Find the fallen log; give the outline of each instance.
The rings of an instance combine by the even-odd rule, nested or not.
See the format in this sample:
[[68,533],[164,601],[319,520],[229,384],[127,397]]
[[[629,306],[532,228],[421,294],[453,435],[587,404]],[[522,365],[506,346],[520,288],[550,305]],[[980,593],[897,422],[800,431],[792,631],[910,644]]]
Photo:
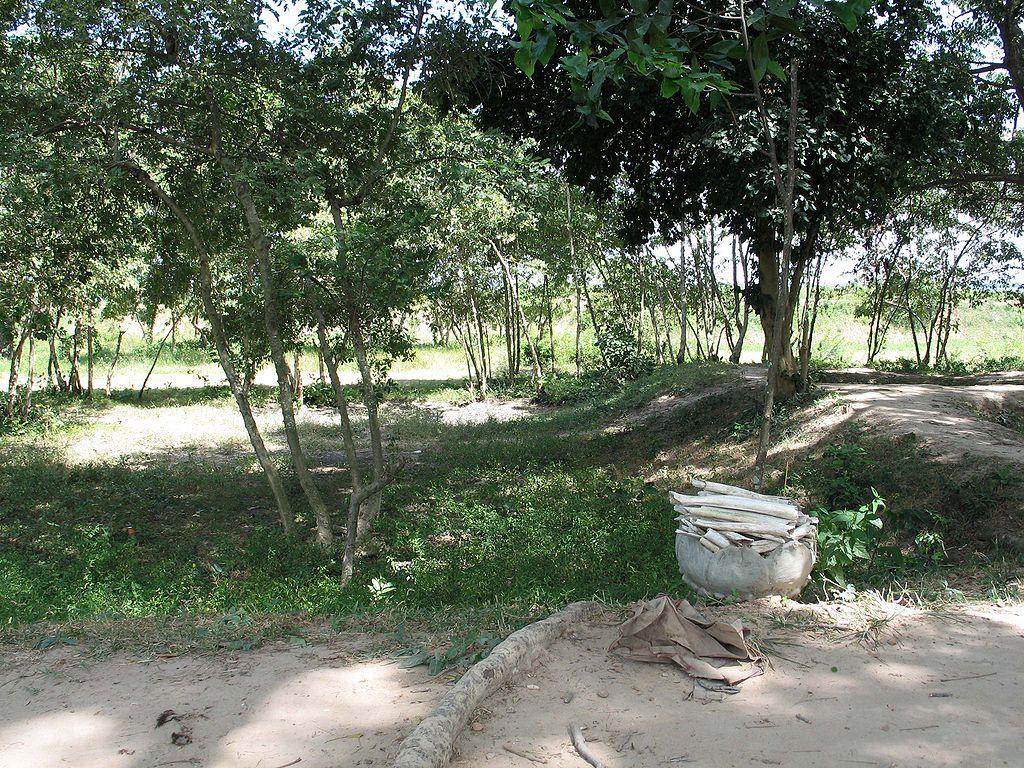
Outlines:
[[548,618],[530,625],[511,634],[494,649],[487,658],[474,665],[442,699],[438,705],[404,740],[394,761],[393,768],[442,768],[451,760],[456,738],[468,724],[473,712],[517,671],[529,668],[545,648],[575,623],[597,614],[601,610],[598,603],[587,601],[571,604]]

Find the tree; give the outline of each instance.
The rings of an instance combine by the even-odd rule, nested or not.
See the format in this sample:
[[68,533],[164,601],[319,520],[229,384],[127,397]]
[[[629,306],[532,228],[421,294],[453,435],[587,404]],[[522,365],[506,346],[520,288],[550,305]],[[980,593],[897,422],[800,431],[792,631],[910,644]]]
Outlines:
[[[800,59],[802,72],[795,195],[793,268],[782,318],[784,391],[802,383],[789,341],[800,286],[824,239],[832,240],[844,230],[857,230],[895,205],[922,178],[921,169],[947,166],[984,138],[1002,129],[998,117],[977,120],[978,109],[990,115],[993,106],[971,78],[967,61],[938,50],[939,19],[924,3],[897,3],[872,9],[870,22],[849,29],[848,20],[798,5],[789,16],[772,17],[764,34],[751,36],[754,77],[743,64],[737,14],[721,8],[711,12],[727,15],[714,43],[708,16],[677,10],[666,23],[680,27],[691,22],[698,30],[698,43],[712,55],[701,62],[728,82],[688,80],[691,64],[671,70],[653,30],[638,39],[655,51],[645,58],[631,48],[630,31],[617,31],[644,18],[664,25],[657,13],[605,15],[589,7],[579,11],[581,19],[618,19],[613,29],[632,51],[607,62],[623,46],[572,21],[592,39],[585,62],[573,57],[562,67],[536,68],[532,80],[505,78],[482,98],[482,120],[531,137],[564,168],[568,178],[601,195],[621,199],[626,240],[638,244],[656,235],[667,240],[708,218],[717,218],[750,249],[752,284],[746,298],[764,326],[767,350],[773,339],[782,251],[783,215],[766,152],[765,133],[753,94],[755,80],[760,87],[771,132],[784,154],[789,90],[771,60]],[[585,114],[583,122],[569,111],[576,101],[590,102],[595,85],[606,120]],[[557,39],[551,60],[568,51],[566,40]],[[766,10],[757,4],[747,8],[752,20]],[[672,99],[658,98],[661,93],[683,96]],[[540,42],[531,27],[529,41]],[[715,100],[729,106],[713,110]]]

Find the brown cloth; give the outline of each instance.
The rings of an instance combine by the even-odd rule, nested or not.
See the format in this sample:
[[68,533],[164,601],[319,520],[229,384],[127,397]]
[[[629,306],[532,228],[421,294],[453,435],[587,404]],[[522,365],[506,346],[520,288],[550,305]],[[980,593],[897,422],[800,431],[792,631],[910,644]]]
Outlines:
[[698,682],[705,681],[731,686],[763,672],[760,663],[761,657],[749,649],[746,642],[748,632],[738,620],[729,623],[709,620],[684,599],[674,600],[670,596],[662,595],[650,601],[637,603],[633,616],[621,625],[619,638],[610,646],[609,651],[617,651],[634,660],[662,663],[675,663]]

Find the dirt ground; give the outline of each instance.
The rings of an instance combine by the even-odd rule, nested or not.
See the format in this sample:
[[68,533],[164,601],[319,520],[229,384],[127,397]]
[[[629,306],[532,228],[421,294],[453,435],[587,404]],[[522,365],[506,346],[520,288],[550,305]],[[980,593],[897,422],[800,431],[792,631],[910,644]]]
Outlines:
[[[614,615],[580,627],[553,645],[541,662],[488,701],[457,744],[456,767],[524,768],[533,764],[586,768],[565,735],[568,723],[581,725],[594,751],[611,766],[793,766],[854,765],[911,767],[1020,765],[1020,735],[1024,722],[1024,606],[965,610],[942,615],[911,613],[887,622],[877,642],[833,639],[784,622],[761,621],[757,635],[773,664],[766,674],[743,683],[738,694],[707,703],[691,698],[692,682],[676,668],[627,661],[605,651],[616,634]],[[365,659],[358,641],[339,643],[300,649],[283,644],[244,654],[141,659],[123,655],[91,660],[76,649],[23,652],[0,659],[0,764],[6,768],[206,766],[213,768],[387,766],[402,739],[445,692],[453,676],[429,677],[423,668],[401,669],[388,658]],[[180,718],[155,728],[158,716],[170,709]],[[188,732],[189,743],[174,745],[171,734]]]
[[[244,654],[141,659],[121,654],[95,661],[74,649],[26,652],[0,659],[0,765],[4,768],[151,768],[174,765],[213,768],[274,768],[293,765],[309,768],[385,765],[406,733],[416,725],[450,684],[449,677],[430,678],[422,667],[406,671],[387,659],[360,660],[359,643],[342,643],[301,649],[282,644]],[[156,728],[158,716],[172,709],[178,718]],[[171,742],[173,733],[188,733],[178,738],[180,746]]]
[[767,674],[742,683],[740,693],[706,704],[691,698],[692,682],[677,668],[622,660],[604,651],[617,634],[614,625],[592,624],[555,644],[540,665],[491,699],[478,717],[482,730],[468,730],[459,743],[456,767],[485,766],[517,768],[541,761],[551,766],[586,767],[570,745],[566,730],[569,723],[580,725],[594,752],[610,766],[742,766],[779,765],[795,768],[832,765],[909,767],[1021,765],[1021,729],[1024,725],[1024,607],[959,612],[942,616],[919,614],[894,620],[873,648],[852,640],[841,642],[774,627],[762,639],[776,650]]
[[854,369],[827,373],[823,390],[833,392],[838,401],[820,417],[811,432],[827,430],[842,422],[855,421],[869,429],[900,437],[912,434],[919,440],[925,454],[942,463],[963,465],[982,461],[998,465],[1024,466],[1024,433],[999,422],[1024,413],[1024,375],[1017,371],[974,377],[949,378],[940,383],[930,383],[921,377]]

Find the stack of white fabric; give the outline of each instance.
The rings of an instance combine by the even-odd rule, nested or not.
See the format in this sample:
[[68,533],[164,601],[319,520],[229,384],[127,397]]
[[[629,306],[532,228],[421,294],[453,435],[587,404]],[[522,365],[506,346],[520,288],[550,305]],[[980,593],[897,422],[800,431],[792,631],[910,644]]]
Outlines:
[[692,484],[699,490],[696,496],[670,492],[674,508],[678,513],[679,533],[697,538],[703,547],[714,554],[728,547],[746,547],[763,556],[769,555],[788,541],[801,542],[816,551],[818,519],[804,514],[792,500],[784,497],[765,495],[728,485],[694,479]]

